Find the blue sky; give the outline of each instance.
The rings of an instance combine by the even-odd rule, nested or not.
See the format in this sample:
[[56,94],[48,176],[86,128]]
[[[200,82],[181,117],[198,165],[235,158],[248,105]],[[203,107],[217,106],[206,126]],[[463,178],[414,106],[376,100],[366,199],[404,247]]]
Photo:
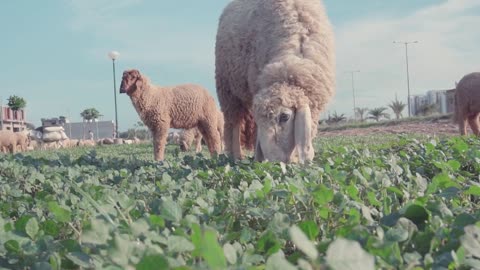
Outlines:
[[[121,53],[116,65],[117,92],[124,69],[135,68],[148,75],[155,84],[170,85],[188,82],[201,84],[210,90],[216,99],[214,76],[214,47],[217,22],[223,8],[230,1],[222,0],[199,1],[129,0],[59,0],[37,1],[18,0],[3,2],[0,11],[0,97],[4,105],[8,96],[15,94],[27,99],[27,118],[37,126],[42,118],[66,115],[74,121],[81,121],[80,113],[84,108],[95,107],[104,115],[103,120],[114,120],[112,64],[107,55],[109,51],[116,50]],[[450,89],[466,73],[480,70],[479,35],[477,29],[480,24],[480,0],[406,0],[402,1],[380,0],[324,0],[328,13],[335,29],[337,56],[337,94],[326,110],[352,115],[351,79],[344,71],[358,69],[362,72],[354,75],[357,92],[357,105],[364,107],[384,106],[396,96],[406,101],[405,55],[403,47],[393,44],[392,40],[420,40],[410,47],[411,94],[420,94],[432,89]],[[120,131],[132,127],[138,117],[128,97],[117,93],[119,123]]]

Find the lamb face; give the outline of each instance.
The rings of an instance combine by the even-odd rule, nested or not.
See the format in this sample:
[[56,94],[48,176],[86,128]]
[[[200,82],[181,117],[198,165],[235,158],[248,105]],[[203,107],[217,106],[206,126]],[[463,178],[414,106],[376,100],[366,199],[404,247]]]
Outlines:
[[120,87],[120,93],[126,93],[127,95],[131,95],[134,91],[140,88],[143,84],[142,78],[140,73],[138,70],[132,69],[133,70],[128,70],[124,71],[121,84]]

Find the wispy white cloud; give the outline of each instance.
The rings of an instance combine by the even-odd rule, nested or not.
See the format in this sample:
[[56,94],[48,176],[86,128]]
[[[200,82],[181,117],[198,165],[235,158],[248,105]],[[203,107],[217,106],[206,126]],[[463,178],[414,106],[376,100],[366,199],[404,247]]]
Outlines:
[[449,89],[454,87],[455,83],[465,74],[480,69],[480,56],[477,45],[480,41],[480,35],[476,34],[480,23],[480,14],[471,11],[480,8],[480,1],[474,0],[450,0],[443,3],[421,9],[407,16],[394,18],[383,18],[380,14],[373,19],[364,19],[343,24],[336,28],[337,58],[337,96],[327,109],[351,114],[352,106],[351,77],[343,71],[354,69],[360,69],[361,73],[355,75],[355,79],[357,91],[357,106],[367,107],[384,106],[395,98],[395,93],[406,102],[407,91],[406,80],[405,50],[403,45],[393,44],[393,40],[402,41],[408,41],[419,40],[418,44],[409,45],[410,75],[411,94],[420,94],[432,89]]

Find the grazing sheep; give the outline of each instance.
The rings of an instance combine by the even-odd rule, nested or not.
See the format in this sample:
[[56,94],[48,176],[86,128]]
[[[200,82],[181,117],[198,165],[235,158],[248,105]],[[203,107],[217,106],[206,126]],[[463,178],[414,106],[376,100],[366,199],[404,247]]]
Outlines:
[[65,148],[72,148],[78,145],[78,141],[80,140],[77,139],[67,139],[62,142],[62,147]]
[[15,132],[16,144],[16,145],[20,151],[27,151],[30,141],[29,132],[27,131],[21,131],[19,132]]
[[10,130],[0,130],[0,152],[5,153],[16,153],[17,145],[17,138],[14,132]]
[[81,146],[91,147],[96,146],[96,142],[93,140],[85,139],[82,139],[78,140],[77,146],[83,147]]
[[130,98],[132,103],[143,122],[151,131],[153,136],[154,152],[155,160],[160,161],[164,159],[164,152],[169,128],[186,129],[198,127],[204,138],[211,154],[219,153],[220,147],[220,139],[217,130],[217,108],[214,98],[203,87],[192,84],[186,84],[170,87],[166,87],[154,86],[147,77],[143,75],[137,70],[128,70],[123,73],[123,77],[120,89],[120,93],[126,93]]
[[198,153],[202,151],[202,136],[198,128],[194,127],[196,128],[186,129],[185,129],[180,132],[179,145],[180,143],[180,149],[185,152],[190,150],[192,143],[193,142],[195,146],[195,152]]
[[[202,136],[198,128],[193,128],[189,129],[180,131],[178,143],[180,145],[180,149],[185,152],[189,150],[193,142],[195,146],[195,152],[198,153],[202,151]],[[219,109],[217,116],[217,128],[220,138],[221,143],[220,146],[220,151],[222,151],[224,146],[223,140],[224,128],[224,121],[223,114]]]
[[321,0],[234,0],[227,5],[220,18],[216,40],[215,55],[217,92],[225,120],[225,151],[236,159],[243,159],[241,144],[242,122],[248,126],[243,131],[249,131],[252,124],[245,119],[252,113],[256,127],[256,137],[255,160],[260,161],[265,160],[291,162],[296,155],[301,163],[314,157],[312,142],[317,132],[317,119],[335,94],[335,59],[333,31]]
[[178,132],[174,131],[170,132],[169,131],[167,138],[167,143],[170,144],[178,144],[180,140],[180,134]]
[[455,94],[455,105],[454,118],[459,125],[459,130],[461,135],[467,135],[467,120],[473,132],[476,136],[480,136],[479,116],[480,114],[480,72],[476,72],[465,75],[458,83],[456,87]]

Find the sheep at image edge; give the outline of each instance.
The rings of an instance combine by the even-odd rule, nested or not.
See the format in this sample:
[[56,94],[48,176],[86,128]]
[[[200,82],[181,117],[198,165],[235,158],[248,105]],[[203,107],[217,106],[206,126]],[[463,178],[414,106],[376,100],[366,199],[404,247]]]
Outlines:
[[314,153],[312,142],[317,133],[317,119],[335,94],[335,67],[334,34],[321,0],[234,0],[227,5],[220,17],[215,47],[216,83],[218,96],[225,120],[225,153],[236,159],[244,158],[240,141],[243,119],[252,113],[256,124],[255,160],[260,161],[264,160],[290,162],[302,162],[313,159]]
[[203,87],[193,84],[184,84],[170,87],[168,86],[156,86],[151,83],[149,78],[141,74],[138,70],[132,69],[124,72],[120,88],[120,93],[126,93],[130,98],[132,103],[144,124],[149,128],[153,135],[154,153],[154,159],[161,162],[164,158],[164,152],[168,134],[169,128],[186,129],[198,127],[206,143],[211,154],[220,153],[220,137],[217,128],[217,114],[218,108],[213,97]]

